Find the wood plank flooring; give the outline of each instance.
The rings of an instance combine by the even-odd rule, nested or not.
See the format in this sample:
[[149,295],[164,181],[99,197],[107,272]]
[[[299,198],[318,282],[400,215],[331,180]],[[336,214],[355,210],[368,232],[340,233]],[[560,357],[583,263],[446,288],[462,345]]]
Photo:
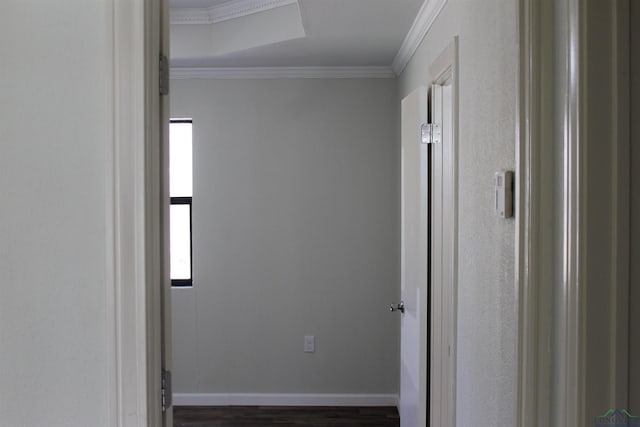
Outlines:
[[274,426],[287,427],[297,426],[312,427],[357,427],[399,427],[399,416],[396,407],[277,407],[241,406],[219,407],[174,407],[174,427],[235,427],[239,426],[248,427]]

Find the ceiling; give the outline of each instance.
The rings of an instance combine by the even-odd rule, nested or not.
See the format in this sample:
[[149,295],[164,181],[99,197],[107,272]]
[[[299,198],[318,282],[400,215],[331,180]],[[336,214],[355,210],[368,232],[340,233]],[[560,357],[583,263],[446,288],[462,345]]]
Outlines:
[[[324,66],[390,66],[405,38],[424,0],[297,0],[302,31],[289,37],[277,37],[270,41],[264,41],[257,15],[266,14],[272,11],[254,14],[251,22],[241,17],[204,25],[173,24],[172,28],[177,33],[187,28],[207,43],[216,40],[223,43],[227,40],[237,39],[237,33],[241,32],[245,38],[255,37],[255,43],[247,43],[244,49],[242,44],[232,49],[203,49],[199,51],[180,48],[180,42],[172,40],[172,67],[301,67]],[[173,15],[191,8],[208,8],[222,5],[227,6],[242,2],[257,2],[261,0],[170,0]],[[218,30],[223,28],[227,31],[232,31],[233,37],[221,36]],[[263,24],[273,26],[275,21],[271,20]],[[212,37],[209,26],[217,32]],[[191,41],[188,45],[198,45],[197,41]],[[288,18],[283,24],[292,20]]]

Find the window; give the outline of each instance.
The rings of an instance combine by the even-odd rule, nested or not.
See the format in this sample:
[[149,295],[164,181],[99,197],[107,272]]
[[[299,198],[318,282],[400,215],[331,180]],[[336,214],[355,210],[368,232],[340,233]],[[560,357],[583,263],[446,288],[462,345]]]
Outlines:
[[184,287],[193,285],[192,276],[192,194],[193,190],[192,167],[192,121],[188,119],[172,119],[170,123],[169,148],[170,176],[170,274],[172,286]]

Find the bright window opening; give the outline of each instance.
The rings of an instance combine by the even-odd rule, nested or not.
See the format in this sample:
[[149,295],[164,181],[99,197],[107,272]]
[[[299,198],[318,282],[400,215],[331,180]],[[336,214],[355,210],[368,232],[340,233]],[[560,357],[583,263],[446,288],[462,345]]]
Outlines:
[[188,119],[172,119],[170,125],[169,145],[170,179],[170,195],[171,199],[170,214],[170,274],[172,286],[192,286],[192,195],[193,191],[192,154],[192,121]]

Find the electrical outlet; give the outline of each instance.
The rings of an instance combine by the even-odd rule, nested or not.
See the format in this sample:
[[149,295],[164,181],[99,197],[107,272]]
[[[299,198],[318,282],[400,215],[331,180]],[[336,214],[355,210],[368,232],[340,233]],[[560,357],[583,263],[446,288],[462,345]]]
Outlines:
[[311,335],[308,335],[304,336],[304,352],[307,353],[314,353],[315,351],[315,337]]

